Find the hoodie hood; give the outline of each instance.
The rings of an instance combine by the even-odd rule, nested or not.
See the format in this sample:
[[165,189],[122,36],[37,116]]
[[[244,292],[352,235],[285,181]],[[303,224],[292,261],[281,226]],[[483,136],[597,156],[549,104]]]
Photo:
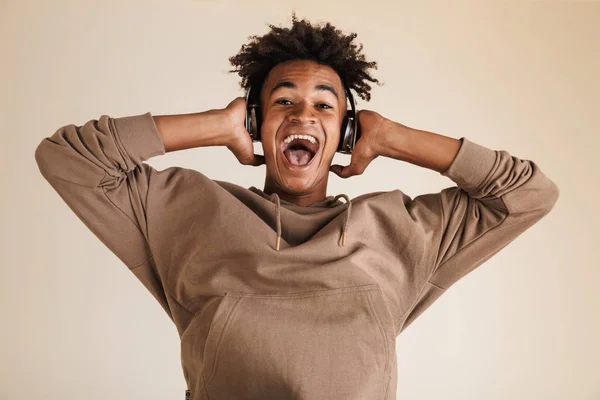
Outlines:
[[269,196],[263,191],[255,187],[250,187],[249,190],[254,193],[275,204],[276,231],[277,233],[275,244],[275,249],[279,252],[282,234],[281,219],[281,207],[282,205],[294,211],[299,211],[303,209],[314,210],[319,211],[323,209],[336,208],[341,206],[344,204],[339,199],[344,197],[347,211],[346,216],[341,227],[340,236],[338,243],[339,246],[344,246],[346,238],[349,220],[350,219],[352,204],[350,198],[345,194],[340,194],[334,197],[332,196],[327,196],[324,200],[312,204],[308,206],[299,206],[285,200],[281,200],[276,192]]
[[[282,199],[280,199],[280,203],[287,208],[294,209],[294,211],[304,214],[312,213],[320,209],[324,209],[338,206],[344,204],[342,201],[336,200],[334,196],[327,196],[324,200],[317,202],[307,206],[299,206],[297,205]],[[253,186],[247,189],[269,201],[270,196],[263,191]],[[302,212],[303,209],[306,212]]]

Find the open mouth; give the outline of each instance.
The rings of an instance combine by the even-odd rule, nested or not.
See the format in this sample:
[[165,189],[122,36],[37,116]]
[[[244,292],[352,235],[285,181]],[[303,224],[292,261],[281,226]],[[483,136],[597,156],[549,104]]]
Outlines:
[[280,147],[282,152],[291,166],[302,167],[309,165],[319,150],[320,145],[316,138],[311,135],[300,135],[294,134],[286,137],[281,143]]

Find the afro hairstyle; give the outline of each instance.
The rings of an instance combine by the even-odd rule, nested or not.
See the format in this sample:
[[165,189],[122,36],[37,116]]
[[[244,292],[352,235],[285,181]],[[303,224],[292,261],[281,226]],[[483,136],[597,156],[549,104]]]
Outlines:
[[369,101],[371,97],[370,93],[371,87],[368,82],[380,84],[378,80],[372,77],[367,70],[371,68],[377,69],[377,63],[365,61],[365,55],[361,53],[363,46],[353,43],[357,33],[344,34],[330,23],[312,24],[304,19],[298,20],[293,11],[291,28],[278,27],[269,23],[270,31],[262,36],[253,35],[249,36],[250,42],[241,46],[239,53],[229,58],[230,64],[236,68],[227,72],[237,72],[242,79],[240,83],[241,88],[245,90],[261,88],[270,70],[278,64],[292,60],[311,60],[330,67],[338,74],[343,84],[348,90],[353,89],[361,99]]

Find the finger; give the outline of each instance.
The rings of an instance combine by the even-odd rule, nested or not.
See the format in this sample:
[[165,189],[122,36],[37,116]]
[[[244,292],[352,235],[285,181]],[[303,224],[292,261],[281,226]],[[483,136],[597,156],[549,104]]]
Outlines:
[[252,154],[250,155],[245,155],[238,157],[237,157],[239,162],[244,165],[257,166],[259,166],[265,163],[264,156],[260,155]]
[[334,172],[339,176],[343,178],[347,178],[349,177],[363,174],[369,164],[373,159],[365,156],[358,155],[353,155],[353,156],[349,165],[344,167],[337,165],[333,165],[330,170]]
[[355,164],[351,164],[341,170],[342,174],[342,177],[347,178],[361,174],[359,167]]
[[345,179],[353,175],[351,169],[351,165],[347,166],[335,165],[330,166],[330,170],[340,177]]
[[242,158],[238,159],[243,165],[258,166],[265,164],[265,159],[263,155],[256,154],[250,153],[250,155],[244,155],[242,160]]
[[256,155],[255,153],[254,158],[252,165],[255,166],[265,165],[265,157],[262,155]]
[[362,175],[368,166],[368,165],[377,157],[369,153],[362,151],[351,154],[352,156],[350,166],[352,175]]
[[250,156],[248,153],[237,153],[237,152],[233,154],[237,159],[240,164],[245,165],[252,165],[254,162],[254,156],[251,152]]
[[341,165],[337,165],[337,164],[335,165],[331,165],[330,167],[330,171],[341,177],[341,172],[343,168]]

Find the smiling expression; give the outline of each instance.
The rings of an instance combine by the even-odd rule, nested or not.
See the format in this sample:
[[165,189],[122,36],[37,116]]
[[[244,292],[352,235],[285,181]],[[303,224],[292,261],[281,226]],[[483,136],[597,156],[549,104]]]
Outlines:
[[261,91],[261,106],[262,114],[261,137],[267,170],[265,188],[291,197],[325,197],[329,168],[339,143],[341,126],[346,110],[346,97],[340,77],[332,68],[309,60],[294,60],[278,64],[269,72]]

